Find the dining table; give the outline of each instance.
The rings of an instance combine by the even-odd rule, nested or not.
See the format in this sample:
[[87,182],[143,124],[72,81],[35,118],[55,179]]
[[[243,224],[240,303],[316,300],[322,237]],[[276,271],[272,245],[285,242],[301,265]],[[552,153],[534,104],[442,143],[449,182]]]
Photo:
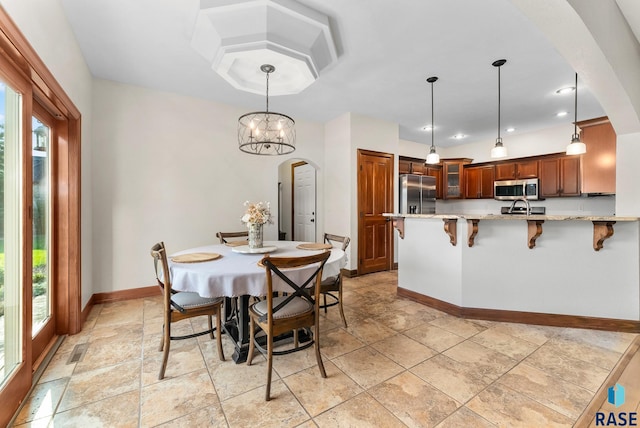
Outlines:
[[[246,361],[249,341],[249,317],[248,310],[251,297],[262,297],[267,293],[266,272],[260,262],[265,255],[276,257],[297,257],[315,254],[328,249],[332,252],[323,269],[322,279],[336,276],[346,264],[347,255],[340,247],[321,249],[324,244],[295,241],[264,241],[262,248],[249,248],[245,241],[214,244],[187,249],[169,255],[169,265],[173,290],[195,292],[204,297],[225,297],[224,332],[235,342],[235,350],[232,358],[237,364]],[[295,282],[307,277],[312,273],[312,267],[287,270],[287,275]],[[273,288],[274,292],[291,292],[290,286],[278,278],[274,277]]]

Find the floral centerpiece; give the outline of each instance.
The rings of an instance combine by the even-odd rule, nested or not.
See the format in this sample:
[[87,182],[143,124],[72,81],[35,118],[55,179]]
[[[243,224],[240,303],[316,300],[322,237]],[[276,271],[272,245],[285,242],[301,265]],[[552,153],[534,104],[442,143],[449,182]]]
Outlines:
[[267,223],[272,223],[270,208],[270,202],[261,202],[253,203],[245,200],[244,206],[248,208],[240,220],[246,224],[249,231],[248,241],[250,248],[263,248],[263,235],[262,233],[263,225]]

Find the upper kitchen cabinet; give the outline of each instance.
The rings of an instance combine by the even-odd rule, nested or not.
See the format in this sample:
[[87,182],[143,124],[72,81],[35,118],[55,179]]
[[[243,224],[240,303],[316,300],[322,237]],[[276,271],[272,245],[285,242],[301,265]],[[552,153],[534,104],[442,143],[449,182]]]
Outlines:
[[581,140],[585,143],[587,150],[582,156],[582,193],[600,193],[613,194],[616,190],[616,134],[607,117],[603,117],[576,123],[581,130]]
[[399,174],[410,174],[425,175],[425,160],[421,159],[404,157],[400,157],[398,162],[399,166]]
[[485,165],[481,166],[469,166],[464,168],[464,195],[465,199],[493,198],[494,194],[494,165]]
[[522,161],[498,163],[495,166],[495,180],[525,179],[530,178],[538,178],[538,162],[534,160],[532,161]]
[[429,165],[425,164],[424,167],[424,175],[432,176],[436,178],[436,199],[443,199],[442,174],[442,166],[438,164],[433,165]]
[[581,194],[580,189],[580,156],[561,156],[553,157],[549,156],[539,161],[540,177],[540,198],[555,197],[578,196]]
[[442,199],[459,199],[464,196],[463,179],[464,165],[471,163],[473,159],[465,158],[459,158],[455,159],[446,159],[440,160],[443,166],[442,177]]

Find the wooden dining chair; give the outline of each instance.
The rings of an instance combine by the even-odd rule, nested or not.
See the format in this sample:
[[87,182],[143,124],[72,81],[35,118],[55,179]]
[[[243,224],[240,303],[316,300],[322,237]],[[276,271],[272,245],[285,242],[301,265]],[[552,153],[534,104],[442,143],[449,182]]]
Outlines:
[[[253,304],[249,307],[250,323],[250,335],[247,365],[251,365],[256,346],[267,358],[267,379],[265,400],[269,402],[272,371],[272,363],[273,355],[286,354],[302,350],[314,345],[317,363],[322,377],[326,379],[326,374],[320,353],[318,305],[322,273],[324,266],[330,255],[329,250],[315,255],[299,257],[275,257],[265,256],[261,262],[266,271],[267,289],[266,299]],[[293,347],[285,350],[273,351],[274,337],[287,333],[293,331]],[[294,281],[287,275],[292,273],[287,269],[303,267],[313,265],[310,275],[304,275],[304,280]],[[286,295],[275,297],[273,291],[273,282],[278,279],[284,281],[291,289]],[[256,326],[260,327],[266,335],[267,340],[266,349],[257,342],[255,334]],[[300,346],[298,340],[298,329],[305,329],[311,333],[311,340]],[[310,287],[315,287],[315,294],[309,293]]]
[[229,242],[227,238],[247,238],[248,240],[248,229],[247,231],[237,232],[217,232],[216,235],[220,240],[220,244],[225,244]]
[[[323,300],[319,306],[326,313],[328,307],[338,305],[342,321],[345,328],[347,328],[347,324],[343,309],[342,276],[342,272],[339,272],[338,275],[327,278],[322,281],[320,290]],[[325,233],[324,236],[324,242],[332,245],[333,246],[338,246],[345,252],[350,242],[350,238],[342,236]]]
[[[163,293],[163,303],[164,317],[163,332],[160,343],[159,351],[164,351],[162,364],[158,377],[161,381],[164,377],[169,354],[171,340],[183,340],[207,334],[213,339],[216,330],[217,349],[220,360],[225,360],[221,339],[221,326],[223,298],[204,298],[194,292],[179,292],[172,289],[170,273],[164,243],[160,242],[154,245],[151,250],[151,254],[154,260],[154,267],[157,281]],[[208,316],[208,330],[182,336],[171,336],[171,324],[178,321],[199,316]],[[216,327],[212,327],[212,316],[216,316]]]

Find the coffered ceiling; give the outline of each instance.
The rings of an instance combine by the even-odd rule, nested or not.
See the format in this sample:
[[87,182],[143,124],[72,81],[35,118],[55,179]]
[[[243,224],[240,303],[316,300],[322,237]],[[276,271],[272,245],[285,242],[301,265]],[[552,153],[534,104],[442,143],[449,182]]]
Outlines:
[[[300,0],[295,2],[327,17],[337,57],[334,62],[326,62],[309,85],[297,93],[270,97],[270,109],[300,119],[325,122],[349,111],[400,124],[400,138],[430,144],[430,134],[422,129],[431,122],[430,87],[425,78],[439,76],[434,86],[436,137],[436,146],[448,146],[495,138],[497,130],[497,69],[491,65],[494,60],[503,58],[508,60],[502,68],[502,133],[507,143],[506,128],[513,127],[518,134],[573,121],[573,94],[557,95],[555,90],[573,85],[574,71],[530,21],[507,0]],[[212,62],[194,47],[193,38],[200,11],[202,7],[238,4],[236,0],[116,0],[106,1],[60,0],[93,76],[99,78],[212,100],[251,111],[264,109],[264,95],[238,89],[213,70]],[[603,110],[584,82],[578,81],[578,120],[605,115]],[[616,0],[633,28],[640,28],[640,9],[636,0]],[[275,85],[287,75],[276,70],[271,77]],[[274,3],[286,5],[294,0],[273,0]],[[568,116],[556,117],[559,110],[568,112]],[[466,135],[462,140],[451,138],[457,134]],[[254,0],[261,4],[271,0]]]

